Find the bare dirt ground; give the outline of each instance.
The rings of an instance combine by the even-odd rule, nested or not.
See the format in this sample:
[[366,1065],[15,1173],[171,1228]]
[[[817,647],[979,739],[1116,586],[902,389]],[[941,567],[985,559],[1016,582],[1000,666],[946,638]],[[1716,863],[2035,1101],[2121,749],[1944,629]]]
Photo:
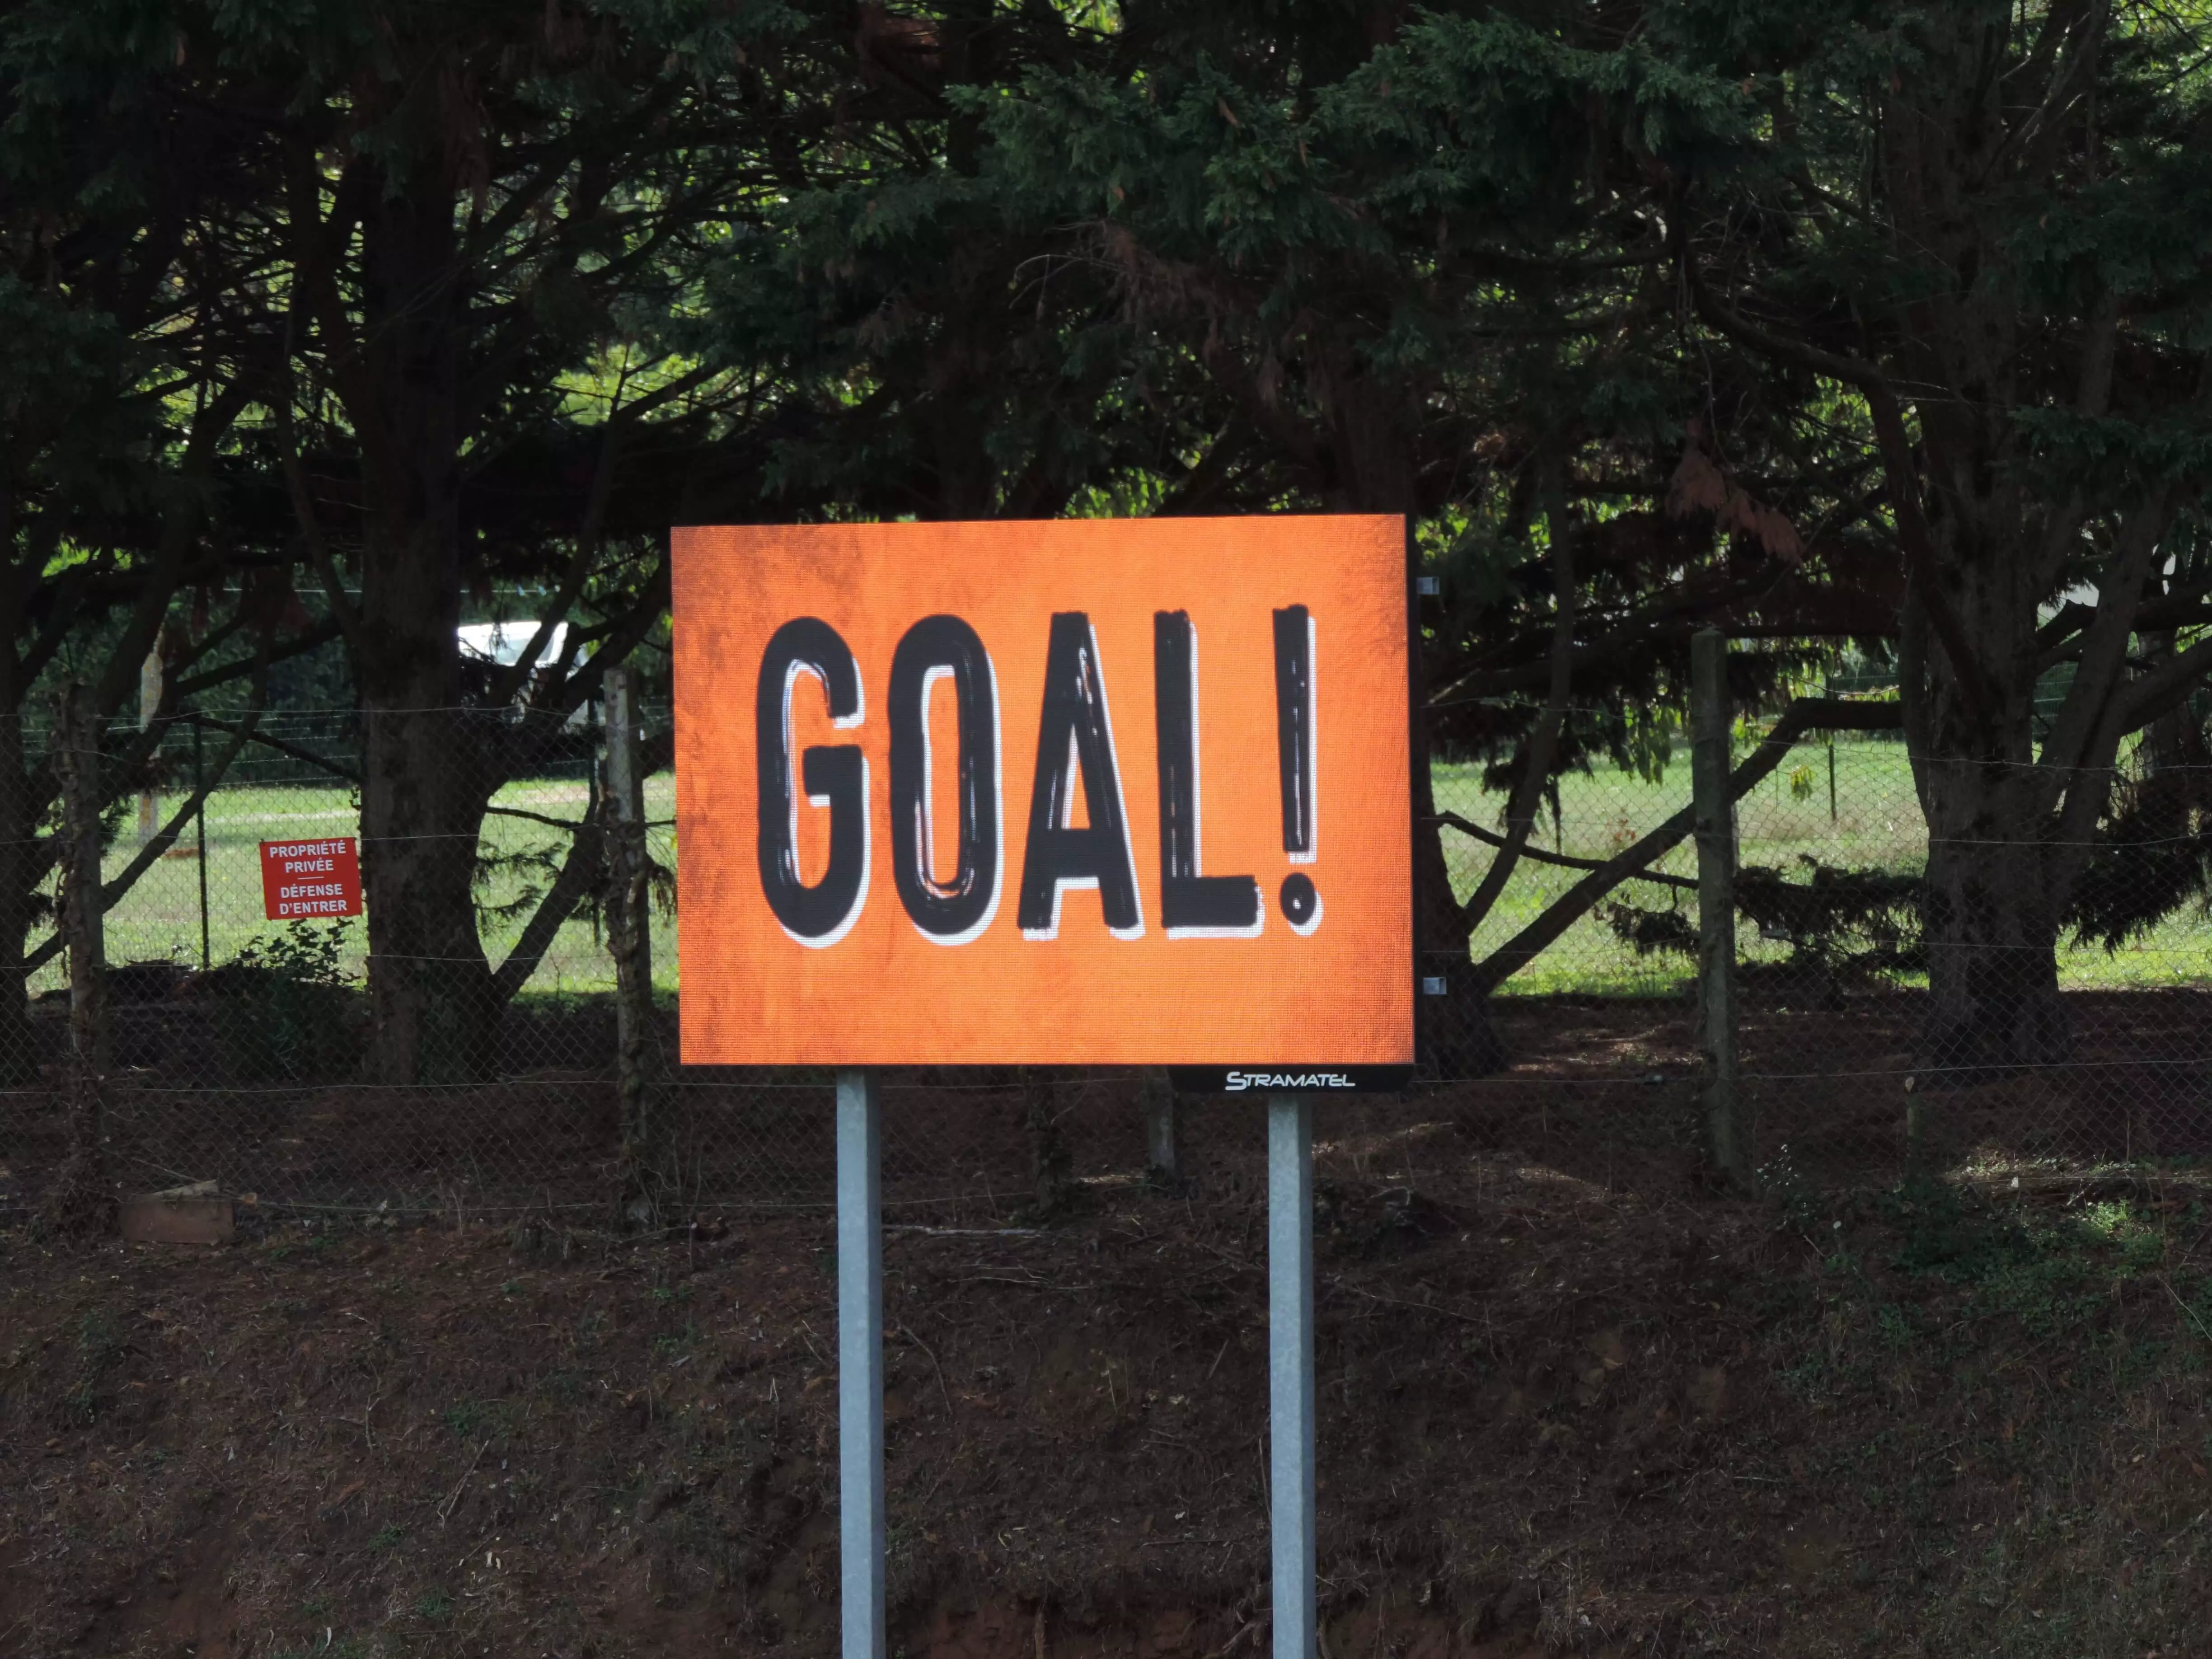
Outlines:
[[[1331,1657],[1626,1654],[2160,1656],[2200,1651],[2207,1619],[2212,1218],[2188,1170],[1822,1189],[1784,1170],[1759,1202],[1702,1195],[1669,1130],[1599,1152],[1554,1127],[1577,1109],[1557,1075],[1510,1118],[1486,1097],[1437,1097],[1429,1113],[1327,1115],[1318,1233],[1323,1617]],[[221,1249],[63,1245],[20,1228],[0,1235],[0,1654],[568,1659],[833,1653],[836,1645],[834,1266],[827,1216],[807,1214],[628,1238],[546,1218],[453,1226],[267,1217]],[[918,1659],[1257,1654],[1266,1651],[1264,1218],[1252,1123],[1227,1114],[1198,1140],[1192,1190],[1101,1177],[1048,1220],[942,1215],[887,1237],[894,1650]],[[1659,1027],[1593,1011],[1590,1042],[1616,1046],[1606,1086],[1656,1103],[1686,1087]]]

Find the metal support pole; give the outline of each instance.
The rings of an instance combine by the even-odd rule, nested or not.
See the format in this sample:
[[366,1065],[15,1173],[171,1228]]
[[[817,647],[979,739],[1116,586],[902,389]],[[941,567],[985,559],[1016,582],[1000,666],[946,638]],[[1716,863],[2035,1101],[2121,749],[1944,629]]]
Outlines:
[[1313,1320],[1311,1102],[1301,1097],[1271,1097],[1268,1108],[1268,1225],[1271,1534],[1273,1659],[1315,1659],[1317,1655],[1315,1407]]
[[880,1183],[880,1092],[873,1072],[849,1068],[838,1073],[836,1104],[840,1509],[842,1659],[886,1659],[885,1555],[886,1552]]
[[1744,1177],[1748,1150],[1738,1081],[1735,884],[1736,860],[1735,817],[1729,787],[1731,716],[1726,682],[1727,640],[1716,630],[1704,629],[1692,636],[1692,784],[1699,920],[1698,977],[1698,1031],[1706,1077],[1705,1097],[1709,1155],[1715,1170],[1729,1181]]

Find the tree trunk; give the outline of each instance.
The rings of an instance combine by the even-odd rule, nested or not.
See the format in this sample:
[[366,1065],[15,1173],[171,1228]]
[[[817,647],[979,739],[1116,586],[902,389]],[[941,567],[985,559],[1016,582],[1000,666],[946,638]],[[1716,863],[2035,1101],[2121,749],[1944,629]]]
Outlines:
[[616,966],[617,1030],[617,1079],[626,1184],[656,1206],[666,1172],[648,1102],[645,1069],[653,1016],[649,921],[649,879],[636,716],[627,670],[612,667],[605,675],[605,744],[600,806],[608,874],[605,904],[609,951]]
[[[2111,757],[2110,742],[2058,757],[2057,765],[2039,764],[2036,720],[2038,602],[2044,590],[2028,525],[2004,469],[2010,459],[1987,425],[1948,415],[1929,419],[1934,451],[1990,464],[1991,483],[1979,493],[1957,489],[1937,495],[1928,520],[1936,570],[1909,592],[1901,617],[1899,690],[1914,779],[1929,836],[1923,931],[1930,993],[1919,1059],[1935,1082],[1970,1082],[1990,1067],[2045,1064],[2065,1059],[2070,1049],[2054,963],[2058,929],[2083,858],[2094,810],[2076,836],[2062,826],[2101,800],[2110,777],[2086,761]],[[2086,668],[2067,701],[2102,695]]]
[[[1429,927],[1460,941],[1445,967],[1445,994],[1431,1022],[1450,1028],[1430,1046],[1444,1075],[1480,1076],[1504,1068],[1508,1060],[1489,1020],[1487,995],[1495,982],[1484,966],[1470,966],[1468,945],[1501,899],[1527,848],[1551,774],[1570,697],[1577,602],[1575,572],[1566,504],[1566,459],[1561,453],[1545,462],[1543,495],[1555,590],[1550,681],[1544,708],[1521,748],[1521,772],[1508,798],[1506,836],[1474,891],[1460,903],[1447,884],[1443,896],[1450,915],[1431,914]],[[1432,791],[1425,728],[1415,744],[1422,752],[1421,784]],[[1425,710],[1425,674],[1416,684],[1417,705]],[[1442,824],[1431,832],[1441,853]],[[1417,569],[1409,544],[1409,565]]]
[[[2069,796],[2094,787],[2089,769],[2118,738],[2084,732],[2039,758],[2035,713],[2040,611],[2078,548],[2079,513],[2038,495],[2014,413],[2033,392],[2015,288],[1994,276],[2008,257],[1976,198],[1995,186],[2008,135],[1999,79],[1989,74],[1991,20],[1984,9],[1954,7],[1931,14],[1922,44],[1924,71],[1885,112],[1882,161],[1901,240],[1956,281],[1936,285],[1913,306],[1893,350],[1902,382],[1914,387],[1915,433],[1887,386],[1870,402],[1909,579],[1900,628],[1900,691],[1915,778],[1929,838],[1924,926],[1930,996],[1921,1057],[1940,1079],[1962,1081],[1984,1066],[2050,1063],[2069,1052],[2055,970],[2056,933],[2079,857],[2058,823]],[[2085,659],[2067,702],[2101,708],[2125,660],[2117,649],[2101,668]],[[2118,557],[2099,574],[2099,607],[2130,608],[2142,577]],[[2090,352],[2085,357],[2080,390],[2087,413],[2102,412]]]
[[[1468,955],[1472,926],[1455,892],[1437,812],[1431,769],[1427,678],[1419,632],[1409,617],[1412,801],[1417,1054],[1423,1073],[1440,1079],[1478,1078],[1500,1070],[1507,1060],[1489,1018],[1487,991]],[[1339,481],[1329,504],[1334,510],[1402,514],[1406,519],[1407,592],[1413,592],[1420,565],[1415,528],[1421,501],[1406,414],[1420,395],[1417,389],[1356,365],[1346,352],[1329,362],[1325,374],[1332,455]],[[1429,994],[1429,988],[1440,980],[1442,994]]]
[[2045,842],[2031,769],[1915,757],[1915,764],[1929,838],[1924,921],[1930,999],[1921,1042],[1931,1082],[1970,1080],[1992,1066],[2040,1064],[2064,1059],[2071,1049],[2066,1017],[2058,993],[2055,952],[2059,921],[2057,895],[2064,884]]
[[1915,782],[1929,836],[1923,931],[1930,993],[1919,1055],[1933,1082],[1969,1082],[1990,1067],[2044,1064],[2065,1059],[2070,1051],[2065,1013],[2058,994],[2055,954],[2059,926],[2083,852],[2060,833],[2058,804],[2068,793],[2108,787],[2108,778],[2089,769],[2063,775],[2037,765],[2033,722],[2034,660],[2006,646],[2035,635],[2033,599],[1986,589],[2011,586],[1996,560],[1960,560],[1946,586],[1983,669],[1981,687],[1969,691],[1950,653],[1931,638],[1919,604],[1907,602],[1900,686]]
[[[1930,994],[1919,1055],[1933,1082],[1969,1082],[1990,1067],[2054,1063],[2071,1052],[2054,960],[2058,929],[2087,850],[2063,826],[2087,810],[2092,827],[2110,776],[2095,766],[2039,766],[2035,725],[2037,590],[2024,568],[2032,562],[2010,535],[2005,503],[1953,499],[1936,521],[1946,550],[1940,584],[1908,598],[1902,620],[1899,684],[1915,783],[1929,838],[1923,924]],[[2086,673],[2068,700],[2091,693]],[[2108,744],[2075,757],[2110,757]],[[1949,611],[1941,629],[1933,613],[1937,602]]]
[[0,1085],[20,1085],[37,1079],[40,1060],[28,1011],[25,951],[35,902],[34,890],[46,868],[35,837],[39,815],[31,805],[32,782],[26,771],[21,701],[15,691],[13,651],[0,647]]
[[[1424,714],[1416,714],[1413,760],[1414,890],[1414,922],[1419,979],[1416,999],[1418,1052],[1423,1073],[1443,1079],[1467,1079],[1492,1074],[1504,1067],[1509,1059],[1489,1018],[1489,987],[1470,955],[1471,922],[1455,893],[1437,813]],[[1437,980],[1443,981],[1442,994],[1431,994]]]
[[466,286],[457,278],[452,184],[437,161],[427,161],[366,215],[362,228],[363,301],[357,424],[363,434],[364,535],[356,665],[363,726],[362,831],[374,1025],[368,1061],[371,1075],[382,1083],[445,1083],[477,1078],[489,1069],[499,1006],[477,931],[473,892],[479,826],[487,799],[491,714],[461,708],[458,631],[463,580],[459,526],[459,362]]
[[429,693],[412,709],[407,691],[374,693],[364,684],[364,770],[362,816],[373,1018],[369,1066],[374,1079],[386,1083],[449,1083],[480,1078],[488,1069],[499,1006],[475,921],[473,887],[480,804],[469,802],[476,738],[465,712],[436,707]]
[[71,684],[61,697],[53,743],[64,785],[60,925],[67,940],[70,990],[66,1156],[45,1197],[43,1210],[47,1224],[64,1233],[92,1234],[112,1231],[117,1204],[107,1168],[103,1091],[109,1062],[101,907],[101,836],[98,723],[87,687]]
[[88,687],[71,684],[61,696],[54,741],[64,790],[60,872],[60,929],[66,944],[70,987],[69,1031],[73,1072],[104,1079],[111,1066],[102,896],[103,801],[100,781],[100,728]]

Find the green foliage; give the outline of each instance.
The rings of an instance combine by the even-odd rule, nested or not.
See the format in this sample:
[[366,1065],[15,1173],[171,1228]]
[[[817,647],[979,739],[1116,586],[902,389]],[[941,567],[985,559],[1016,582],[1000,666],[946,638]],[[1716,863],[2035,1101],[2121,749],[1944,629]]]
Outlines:
[[1641,907],[1625,901],[1605,904],[1601,912],[1614,935],[1631,946],[1639,957],[1662,952],[1694,957],[1698,947],[1698,931],[1695,921],[1675,905],[1664,909]]
[[1978,1317],[2006,1317],[2038,1339],[2072,1330],[2092,1341],[2118,1284],[2156,1272],[2165,1259],[2165,1239],[2124,1203],[2090,1204],[2067,1210],[2055,1218],[2024,1214],[1991,1205],[1950,1182],[1917,1176],[1885,1195],[1880,1211],[1900,1236],[1892,1265],[1905,1274],[1937,1277],[1968,1290],[1967,1311]]
[[503,1401],[465,1400],[446,1408],[440,1415],[446,1427],[460,1441],[505,1443],[514,1433],[518,1420],[514,1407]]
[[212,975],[216,997],[216,1030],[229,1067],[236,1077],[264,1081],[301,1081],[348,1074],[358,1062],[362,1046],[356,995],[340,964],[349,924],[342,920],[325,927],[300,920],[282,933],[254,940]]
[[1799,1170],[1788,1144],[1780,1146],[1772,1158],[1759,1167],[1755,1173],[1758,1189],[1780,1207],[1784,1225],[1795,1231],[1811,1237],[1823,1214],[1820,1196]]
[[[2186,654],[2211,581],[2197,495],[2212,448],[2198,384],[2212,324],[2212,287],[2204,277],[2212,175],[2200,137],[2212,94],[2203,70],[2212,21],[2202,7],[2000,8],[1972,0],[1826,8],[1819,14],[1698,1],[1654,15],[1648,45],[1662,58],[1736,76],[1759,115],[1677,174],[1677,270],[1709,340],[1712,446],[1769,473],[1794,474],[1820,523],[1806,568],[1912,570],[1886,604],[1913,659],[1899,683],[1918,764],[1977,847],[2038,836],[2046,817],[2087,826],[2102,815],[2112,769],[2138,732],[2201,681],[2205,659]],[[2204,888],[2148,848],[2123,860],[2152,877],[2126,902],[2131,869],[2093,899],[2084,932],[2114,942]],[[1987,881],[1997,904],[2034,909],[2027,886],[2070,894],[2087,849],[2083,833],[2051,837],[2034,878]],[[1967,971],[1977,921],[1954,908],[1936,911],[1935,979]],[[1964,862],[1990,855],[1954,843],[1938,856]],[[1969,763],[2002,752],[2013,763],[1979,773]]]
[[656,1335],[653,1340],[652,1347],[656,1358],[665,1361],[678,1358],[695,1347],[702,1339],[703,1334],[696,1322],[687,1319],[680,1328]]
[[384,1650],[380,1647],[374,1647],[364,1638],[354,1635],[325,1639],[319,1636],[307,1649],[271,1650],[270,1659],[382,1659]]
[[77,1343],[80,1352],[90,1358],[103,1358],[120,1346],[122,1340],[120,1332],[112,1314],[103,1309],[94,1309],[84,1314],[78,1322]]
[[1753,866],[1737,872],[1737,907],[1766,934],[1790,940],[1796,957],[1834,975],[1856,977],[1906,970],[1920,964],[1924,884],[1919,875],[1878,868],[1838,868],[1801,854],[1806,879],[1792,880],[1781,870]]
[[109,1373],[124,1345],[121,1332],[112,1313],[96,1307],[82,1315],[77,1322],[76,1364],[58,1405],[56,1416],[60,1427],[89,1427],[97,1419],[106,1403]]
[[443,1624],[451,1620],[455,1604],[450,1593],[441,1588],[434,1588],[420,1595],[415,1601],[413,1610],[417,1618],[432,1624]]
[[1880,1212],[1897,1231],[1900,1238],[1892,1264],[1906,1273],[1941,1275],[1960,1283],[1979,1283],[2035,1259],[2036,1242],[2015,1216],[1993,1208],[1950,1182],[1915,1176],[1882,1196]]
[[2212,699],[2201,692],[2156,725],[2114,781],[2099,842],[2076,884],[2069,921],[2079,943],[2099,942],[2115,953],[2153,931],[2162,919],[2192,905],[2201,911],[2212,894]]
[[[1550,779],[1605,761],[1659,777],[1679,732],[1687,635],[1704,620],[1743,629],[1733,692],[1755,709],[1851,650],[1883,657],[1911,632],[1917,701],[1964,648],[2008,690],[2007,753],[2050,738],[2023,726],[2036,664],[2083,670],[2078,711],[2189,649],[2186,635],[2089,652],[2087,618],[2127,590],[2191,626],[2212,585],[2190,495],[2212,457],[2195,386],[2212,325],[2202,11],[2119,5],[2100,31],[1969,0],[1807,8],[1709,0],[1625,12],[1541,0],[1510,8],[795,5],[775,0],[231,5],[27,0],[0,18],[0,516],[23,587],[18,683],[68,666],[119,687],[185,590],[236,594],[234,613],[177,630],[239,684],[294,647],[339,648],[294,595],[302,538],[284,459],[296,445],[350,579],[423,549],[445,583],[406,650],[352,665],[351,689],[386,684],[476,595],[532,592],[595,650],[663,643],[668,521],[1339,510],[1407,514],[1439,592],[1419,617],[1433,747],[1510,782],[1543,739]],[[379,791],[465,763],[492,781],[548,754],[582,689],[580,651],[536,684],[441,659],[459,700],[539,704],[471,755],[378,753]],[[1820,876],[1775,887],[1778,923],[1826,974],[1903,963],[1917,947],[1905,905]],[[409,968],[385,975],[431,1010],[408,1075],[481,1076],[498,1007],[471,960]],[[495,851],[405,923],[425,938],[507,927],[553,889],[556,856]],[[1999,635],[1962,647],[1923,616],[1924,563],[2005,573]],[[240,1075],[293,1082],[324,1066],[284,1019],[228,1022]],[[2122,578],[2129,527],[2146,507],[2173,515],[2140,577]],[[327,990],[311,963],[269,962],[270,996],[304,1007]],[[2202,897],[2212,860],[2166,858],[2156,903]],[[2107,321],[2119,367],[2110,397],[2082,390]],[[1900,120],[1954,133],[1899,172]],[[1546,714],[1557,641],[1572,645],[1568,708]],[[2142,917],[2104,902],[2083,925],[2114,941]],[[1987,153],[1961,112],[1998,83]],[[1904,433],[1879,434],[1870,376],[1892,389]],[[1901,561],[1917,500],[1943,533]],[[1639,948],[1677,948],[1679,927],[1631,919]],[[2052,777],[2098,776],[2104,755],[2053,755]]]
[[82,514],[142,504],[154,484],[157,427],[146,399],[133,393],[145,365],[141,353],[110,314],[70,307],[56,294],[39,291],[9,272],[0,271],[0,380],[9,391],[0,408],[0,428],[17,471],[16,488],[28,496],[33,515],[20,529],[50,548],[59,548],[67,524]]
[[[1843,984],[1913,970],[1925,962],[1922,939],[1924,881],[1919,874],[1878,867],[1839,868],[1802,854],[1806,879],[1792,880],[1784,871],[1762,866],[1745,866],[1735,878],[1737,908],[1766,938],[1789,941],[1793,955],[1783,972],[1830,999]],[[1693,957],[1698,948],[1698,929],[1677,902],[1662,910],[1620,900],[1601,909],[1612,932],[1642,956],[1662,951]]]

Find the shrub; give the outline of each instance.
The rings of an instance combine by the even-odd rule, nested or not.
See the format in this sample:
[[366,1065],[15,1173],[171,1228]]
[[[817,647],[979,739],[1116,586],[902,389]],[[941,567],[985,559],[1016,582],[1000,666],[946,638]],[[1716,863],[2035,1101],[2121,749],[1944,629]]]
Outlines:
[[217,1033],[228,1066],[236,1077],[264,1081],[305,1081],[349,1073],[359,1062],[362,1046],[352,988],[339,964],[348,923],[341,921],[323,928],[307,921],[295,921],[283,933],[255,940],[212,975],[217,994]]

